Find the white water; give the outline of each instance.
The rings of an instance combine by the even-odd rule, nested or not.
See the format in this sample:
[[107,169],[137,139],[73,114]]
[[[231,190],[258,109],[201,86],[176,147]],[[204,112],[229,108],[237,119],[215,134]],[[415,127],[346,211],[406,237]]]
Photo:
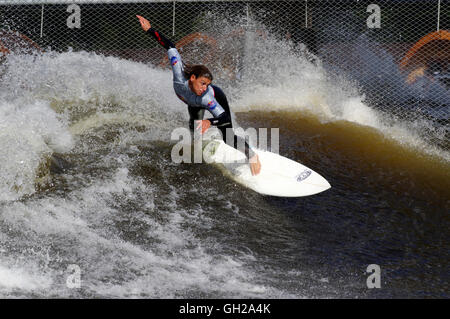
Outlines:
[[[244,269],[241,256],[240,261],[230,256],[214,256],[207,252],[217,244],[212,241],[202,242],[184,225],[191,223],[200,222],[205,229],[211,227],[212,221],[205,217],[203,209],[193,212],[186,211],[176,203],[177,195],[175,190],[167,198],[170,211],[157,211],[153,202],[157,192],[137,179],[130,177],[126,168],[120,168],[104,181],[96,181],[90,186],[75,192],[65,198],[50,197],[26,203],[15,202],[2,207],[2,223],[12,230],[25,231],[26,238],[21,238],[22,251],[3,258],[0,270],[0,295],[16,290],[51,296],[68,296],[79,292],[65,287],[65,281],[70,274],[65,267],[75,263],[82,271],[82,292],[109,297],[138,297],[143,295],[149,297],[175,297],[190,289],[199,289],[205,293],[217,291],[222,294],[255,296],[267,294],[267,288],[251,283],[253,275]],[[118,222],[144,224],[148,231],[136,233],[135,241],[143,245],[123,241],[111,226]],[[114,207],[117,197],[123,202],[141,200],[140,209],[127,214]],[[144,244],[149,241],[155,241],[150,250]],[[53,250],[54,244],[59,248],[57,253]],[[145,196],[136,199],[136,194]],[[54,265],[61,266],[55,270]]]
[[18,98],[9,102],[0,101],[0,147],[2,151],[0,155],[1,168],[0,189],[0,201],[14,199],[26,194],[34,193],[34,183],[38,167],[42,160],[55,152],[63,153],[71,150],[74,144],[72,136],[68,131],[66,121],[57,114],[49,107],[49,102],[38,100],[30,102],[25,99]]
[[[262,40],[257,38],[248,52],[247,61],[259,61],[255,63],[247,63],[244,71],[245,79],[239,88],[241,94],[233,103],[233,110],[237,112],[260,111],[268,112],[275,111],[283,111],[306,112],[316,117],[323,123],[338,121],[347,121],[376,129],[386,137],[408,148],[412,148],[424,153],[436,156],[446,161],[450,161],[450,153],[426,142],[421,134],[424,129],[441,141],[445,140],[445,131],[444,127],[436,128],[424,120],[417,120],[413,122],[398,120],[376,110],[367,105],[364,95],[360,93],[355,84],[344,77],[330,76],[319,60],[314,63],[306,59],[307,52],[293,53],[289,45],[269,37]],[[394,81],[394,86],[403,90],[404,86],[399,84],[403,80],[395,70],[391,70],[393,77],[386,77],[385,81]],[[436,85],[436,97],[448,96],[449,92],[443,92],[442,86]],[[388,65],[395,69],[395,66],[377,57],[376,65]],[[411,95],[414,88],[409,88],[407,93],[399,92],[394,96],[405,95],[404,99]],[[372,70],[368,69],[367,74],[377,74]],[[413,93],[419,95],[422,91],[418,90]],[[362,75],[367,71],[361,70]]]

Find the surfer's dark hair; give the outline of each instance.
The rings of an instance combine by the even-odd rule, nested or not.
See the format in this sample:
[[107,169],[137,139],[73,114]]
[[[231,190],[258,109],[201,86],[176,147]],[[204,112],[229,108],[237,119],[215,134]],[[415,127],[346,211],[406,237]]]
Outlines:
[[184,65],[184,73],[185,77],[189,79],[194,74],[196,78],[200,77],[204,77],[212,81],[213,79],[212,73],[210,71],[206,66],[202,65]]

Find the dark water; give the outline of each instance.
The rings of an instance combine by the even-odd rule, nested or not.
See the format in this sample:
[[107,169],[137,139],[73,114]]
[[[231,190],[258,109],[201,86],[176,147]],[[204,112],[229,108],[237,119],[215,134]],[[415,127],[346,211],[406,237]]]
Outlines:
[[[284,73],[279,73],[275,87],[260,87],[249,81],[246,95],[235,95],[233,88],[227,87],[238,124],[244,127],[280,128],[280,154],[304,164],[326,177],[333,188],[318,195],[302,198],[283,198],[263,196],[235,183],[214,165],[173,163],[170,155],[174,143],[169,134],[177,127],[186,127],[187,111],[172,93],[170,73],[137,63],[85,53],[64,53],[32,58],[11,57],[2,77],[0,127],[1,160],[0,239],[0,297],[22,297],[227,298],[231,297],[258,298],[449,298],[449,250],[450,166],[447,152],[422,140],[418,123],[390,122],[351,92],[345,92],[343,83],[329,83],[319,76],[326,71],[306,62],[288,83]],[[367,289],[367,266],[378,264],[381,270],[381,289]],[[27,82],[21,76],[26,69]]]
[[[448,215],[450,200],[449,165],[439,160],[415,153],[383,140],[379,133],[344,123],[321,125],[316,121],[300,117],[288,121],[284,115],[272,116],[271,123],[283,124],[286,128],[279,133],[285,138],[279,147],[286,150],[286,155],[311,166],[326,176],[334,188],[320,195],[296,200],[268,200],[278,206],[279,213],[284,214],[292,221],[290,226],[301,232],[307,244],[308,259],[319,269],[326,269],[327,273],[335,272],[344,278],[353,277],[348,288],[340,287],[352,296],[415,297],[448,297],[448,257],[449,219]],[[375,292],[364,291],[365,266],[378,263],[383,271],[382,290]]]

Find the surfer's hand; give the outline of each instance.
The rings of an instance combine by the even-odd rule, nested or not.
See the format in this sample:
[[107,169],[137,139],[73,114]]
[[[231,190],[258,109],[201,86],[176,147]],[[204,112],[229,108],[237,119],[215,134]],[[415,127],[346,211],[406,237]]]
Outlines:
[[138,18],[143,30],[147,32],[151,27],[150,22],[146,19],[141,16],[137,15],[135,16]]
[[211,122],[208,120],[200,120],[202,121],[198,121],[198,124],[196,128],[198,131],[201,127],[201,134],[204,134],[209,128],[211,126]]
[[251,172],[253,176],[258,175],[260,172],[261,168],[261,164],[259,160],[259,158],[257,154],[256,154],[251,158],[249,159]]

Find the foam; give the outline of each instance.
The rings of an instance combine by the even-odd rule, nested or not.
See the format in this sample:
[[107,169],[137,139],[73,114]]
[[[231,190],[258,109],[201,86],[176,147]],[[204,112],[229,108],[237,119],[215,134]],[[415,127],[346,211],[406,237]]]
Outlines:
[[33,193],[35,180],[38,168],[42,160],[54,152],[67,152],[73,147],[74,143],[71,135],[68,131],[66,125],[62,119],[52,110],[47,102],[38,100],[32,103],[22,103],[22,99],[17,99],[11,102],[0,102],[0,147],[3,151],[0,154],[1,169],[0,172],[0,200],[10,200],[18,198],[23,195]]
[[[26,203],[16,202],[3,206],[0,224],[7,225],[9,229],[23,234],[20,244],[43,250],[57,240],[58,258],[52,253],[48,256],[22,252],[27,263],[3,269],[4,274],[17,273],[7,288],[19,287],[26,292],[47,295],[47,282],[51,283],[52,295],[67,296],[76,293],[64,286],[64,278],[57,266],[64,268],[69,264],[77,264],[82,272],[82,291],[105,297],[167,297],[188,296],[194,291],[200,291],[206,294],[230,296],[266,296],[270,292],[266,287],[252,283],[253,273],[246,268],[244,255],[237,259],[231,256],[214,255],[209,252],[217,245],[212,237],[205,241],[197,237],[190,229],[198,227],[210,227],[214,221],[208,218],[201,208],[194,212],[186,210],[177,204],[177,193],[160,194],[168,204],[167,210],[154,204],[156,194],[152,185],[146,185],[138,178],[129,175],[126,156],[116,161],[121,164],[111,175],[70,193],[65,198],[48,197]],[[136,233],[137,242],[150,242],[151,245],[132,243],[121,238],[120,231],[114,225],[118,223],[137,223],[148,231]],[[22,283],[17,278],[23,273],[35,272],[36,267],[46,274],[47,281],[25,275]],[[118,208],[117,204],[136,201],[149,204],[136,206],[139,210],[129,211]],[[55,263],[52,268],[39,268],[42,263],[49,258]],[[105,161],[114,161],[113,157]]]
[[45,289],[49,288],[52,283],[51,279],[44,276],[31,273],[21,268],[17,268],[11,269],[0,264],[0,294],[4,290],[20,290],[33,291],[39,289]]
[[39,166],[54,153],[66,153],[73,149],[78,136],[89,133],[96,134],[95,130],[112,125],[121,126],[144,126],[149,128],[149,134],[140,134],[136,132],[134,137],[127,133],[129,140],[152,137],[154,139],[169,140],[171,127],[168,123],[175,126],[184,125],[187,120],[187,113],[173,93],[170,73],[140,63],[84,52],[49,53],[35,56],[21,55],[8,55],[2,66],[0,97],[0,148],[10,151],[0,153],[2,165],[0,188],[0,200],[12,200],[35,193],[35,181]]

